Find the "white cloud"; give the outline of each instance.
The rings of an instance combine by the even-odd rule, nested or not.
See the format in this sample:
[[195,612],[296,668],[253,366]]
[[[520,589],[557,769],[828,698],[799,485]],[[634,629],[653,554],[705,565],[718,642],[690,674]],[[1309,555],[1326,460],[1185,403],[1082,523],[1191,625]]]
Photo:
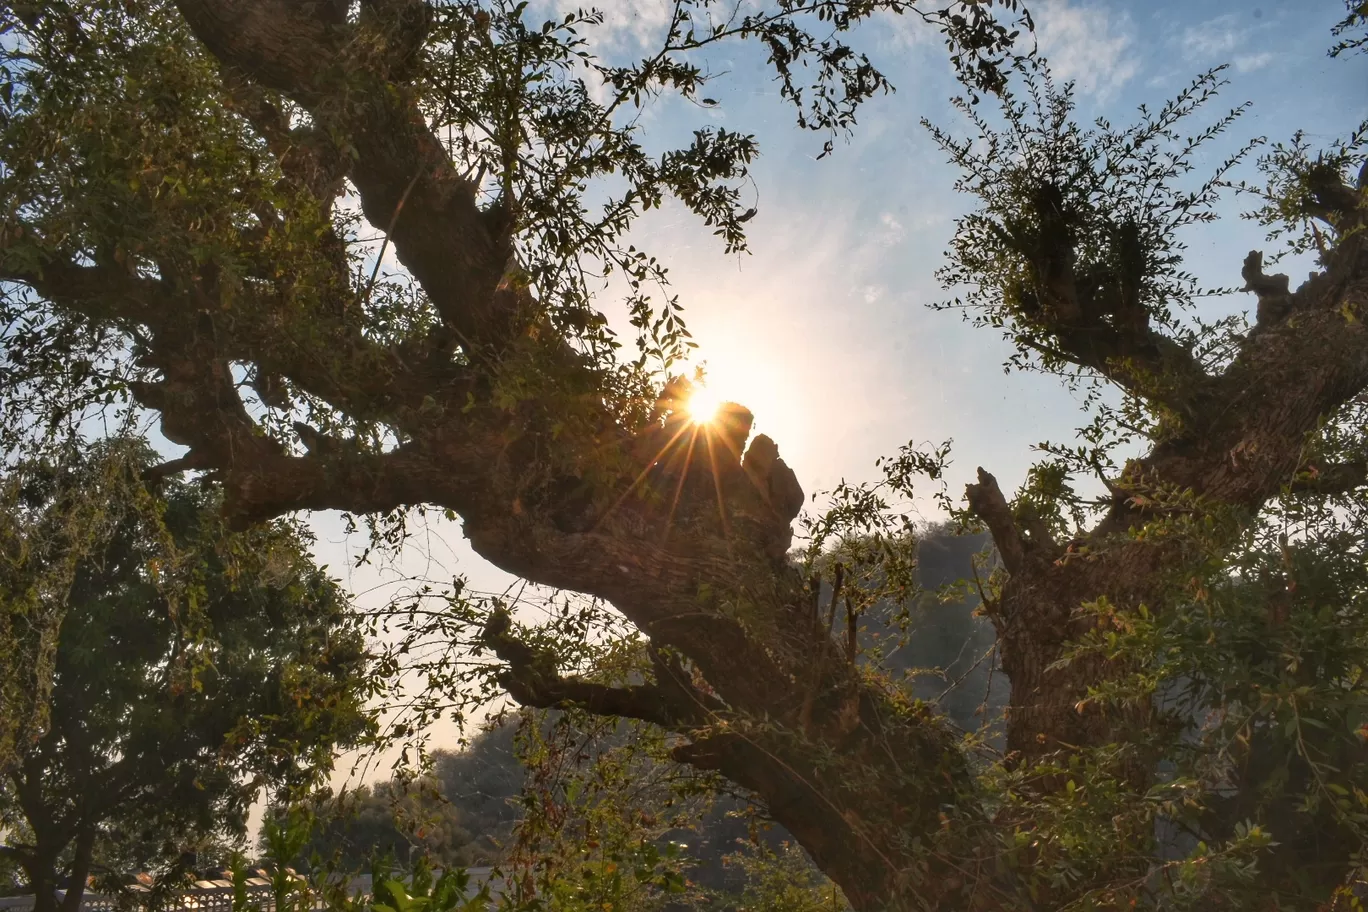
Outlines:
[[915,49],[920,51],[931,50],[940,50],[943,46],[943,35],[932,25],[912,13],[902,15],[886,15],[880,20],[885,30],[884,35],[893,50],[904,51]]
[[1244,55],[1237,55],[1234,59],[1234,65],[1237,72],[1244,73],[1260,69],[1266,66],[1279,57],[1278,53],[1270,52],[1261,52]]
[[589,5],[579,0],[551,0],[545,7],[546,15],[563,17],[591,6],[603,13],[604,23],[593,32],[594,43],[601,50],[605,48],[634,52],[661,42],[669,27],[673,3],[662,0],[601,0]]
[[1240,18],[1233,14],[1226,14],[1184,29],[1178,39],[1179,46],[1186,56],[1206,59],[1214,57],[1227,57],[1242,41],[1245,30],[1239,26]]
[[1109,100],[1135,76],[1139,69],[1133,23],[1126,13],[1115,13],[1106,7],[1094,3],[1075,5],[1068,0],[1047,0],[1032,7],[1037,27],[1036,32],[1041,50],[1050,61],[1052,71],[1059,80],[1074,80],[1080,93],[1104,103]]
[[1186,28],[1174,38],[1173,44],[1185,59],[1207,64],[1232,62],[1237,72],[1246,73],[1266,66],[1280,56],[1277,52],[1256,49],[1259,44],[1268,44],[1257,33],[1273,26],[1269,21],[1252,20],[1246,15],[1232,13],[1219,16]]
[[892,212],[883,212],[879,218],[879,229],[873,232],[873,238],[876,244],[882,247],[892,247],[902,241],[906,233],[903,225]]

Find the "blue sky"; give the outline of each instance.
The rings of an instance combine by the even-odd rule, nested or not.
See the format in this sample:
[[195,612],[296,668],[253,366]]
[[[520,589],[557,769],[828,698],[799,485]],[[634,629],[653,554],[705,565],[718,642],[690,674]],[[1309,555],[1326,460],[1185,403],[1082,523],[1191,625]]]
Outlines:
[[[711,92],[724,103],[716,119],[758,132],[764,155],[755,170],[759,213],[752,223],[752,256],[724,258],[707,234],[678,213],[651,219],[641,232],[651,247],[668,251],[700,350],[720,382],[757,412],[758,428],[772,434],[810,492],[846,477],[869,478],[874,459],[908,440],[954,439],[958,473],[966,477],[979,463],[1013,483],[1023,475],[1033,442],[1072,435],[1078,416],[1074,402],[1050,379],[1001,374],[1005,343],[924,305],[945,296],[933,277],[957,217],[971,202],[952,191],[955,174],[919,123],[921,115],[953,127],[958,118],[944,101],[955,90],[942,49],[928,30],[908,22],[871,30],[870,42],[900,91],[868,104],[855,137],[828,160],[814,161],[819,142],[793,129],[771,86],[741,60],[728,91]],[[1252,135],[1286,138],[1299,127],[1323,139],[1344,133],[1368,114],[1368,60],[1328,60],[1328,28],[1344,11],[1340,2],[1279,3],[1256,15],[1247,4],[1193,3],[1138,7],[1082,0],[1035,3],[1041,44],[1057,75],[1078,82],[1080,114],[1127,122],[1140,102],[1161,103],[1202,70],[1222,62],[1232,63],[1220,110],[1251,99],[1256,105],[1210,159]],[[1238,221],[1236,202],[1227,221],[1192,236],[1192,268],[1212,285],[1237,285],[1242,255],[1263,240],[1258,226]],[[1211,302],[1213,308],[1246,307],[1249,301]]]

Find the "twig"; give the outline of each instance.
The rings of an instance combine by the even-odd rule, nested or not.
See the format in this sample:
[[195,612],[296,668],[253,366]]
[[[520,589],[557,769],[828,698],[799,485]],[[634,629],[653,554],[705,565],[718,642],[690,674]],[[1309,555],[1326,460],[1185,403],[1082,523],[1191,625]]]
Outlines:
[[395,229],[400,214],[408,198],[422,173],[421,167],[409,182],[395,208],[388,226],[371,275],[363,295],[359,302],[361,307],[365,307],[368,303],[378,278],[378,274],[392,234]]

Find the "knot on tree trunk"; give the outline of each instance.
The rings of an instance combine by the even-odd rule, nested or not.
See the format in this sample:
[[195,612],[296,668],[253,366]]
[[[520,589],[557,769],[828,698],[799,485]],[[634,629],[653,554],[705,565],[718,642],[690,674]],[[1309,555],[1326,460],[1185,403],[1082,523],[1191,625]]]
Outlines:
[[780,456],[777,445],[766,434],[756,435],[746,452],[742,465],[746,473],[784,523],[790,522],[799,514],[804,501],[804,494],[795,474]]
[[988,527],[1005,568],[1013,575],[1022,574],[1030,560],[1044,557],[1058,548],[1041,523],[1026,523],[1029,536],[1023,533],[1023,529],[993,475],[980,467],[977,471],[978,483],[966,485],[966,496],[970,512]]
[[[601,513],[601,523],[611,522],[613,517],[628,509],[643,528],[657,527],[664,538],[722,531],[728,537],[737,530],[773,559],[783,559],[792,541],[791,522],[799,513],[806,498],[794,472],[779,455],[778,446],[767,435],[758,435],[748,442],[754,418],[748,408],[735,403],[723,403],[712,417],[701,418],[690,413],[688,402],[692,386],[685,381],[674,381],[663,390],[646,428],[636,434],[629,447],[638,473],[627,489]],[[629,510],[627,500],[631,493],[643,495]]]
[[1263,270],[1263,254],[1259,251],[1251,251],[1244,260],[1241,275],[1246,283],[1242,290],[1254,293],[1258,300],[1256,315],[1256,326],[1267,327],[1283,319],[1291,310],[1290,278],[1284,274],[1266,275]]

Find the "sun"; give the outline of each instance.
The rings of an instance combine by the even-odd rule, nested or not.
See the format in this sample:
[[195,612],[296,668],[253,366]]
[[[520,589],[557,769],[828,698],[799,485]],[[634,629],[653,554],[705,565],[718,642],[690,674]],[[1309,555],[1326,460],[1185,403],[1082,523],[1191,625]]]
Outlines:
[[702,385],[696,385],[690,395],[687,406],[691,420],[696,424],[706,424],[711,422],[716,418],[722,404],[722,398],[717,393]]

